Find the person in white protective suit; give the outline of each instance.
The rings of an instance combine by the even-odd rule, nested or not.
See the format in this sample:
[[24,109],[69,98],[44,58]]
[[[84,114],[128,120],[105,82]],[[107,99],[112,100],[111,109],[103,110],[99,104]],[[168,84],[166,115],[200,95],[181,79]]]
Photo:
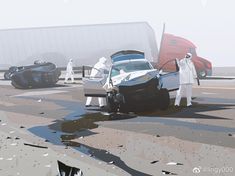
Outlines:
[[179,106],[180,105],[181,97],[182,97],[184,92],[186,91],[187,103],[187,107],[193,106],[192,105],[191,101],[193,100],[191,99],[192,95],[192,86],[194,82],[194,79],[197,79],[197,75],[194,64],[193,63],[191,59],[192,58],[192,54],[191,53],[187,53],[184,58],[180,60],[176,59],[177,63],[179,67],[179,76],[180,82],[179,89],[177,92],[175,102],[175,106]]
[[[96,78],[98,77],[103,78],[105,79],[104,75],[106,70],[108,70],[108,68],[106,64],[107,63],[107,59],[105,57],[101,57],[99,60],[94,66],[91,71],[90,77],[92,78],[96,77]],[[98,97],[99,106],[102,108],[106,105],[105,104],[106,99],[102,97]],[[92,106],[91,105],[92,97],[87,97],[86,103],[86,107]]]
[[74,76],[73,65],[73,61],[74,60],[70,59],[67,65],[66,71],[65,82],[63,83],[67,83],[69,78],[71,78],[72,83],[74,83]]

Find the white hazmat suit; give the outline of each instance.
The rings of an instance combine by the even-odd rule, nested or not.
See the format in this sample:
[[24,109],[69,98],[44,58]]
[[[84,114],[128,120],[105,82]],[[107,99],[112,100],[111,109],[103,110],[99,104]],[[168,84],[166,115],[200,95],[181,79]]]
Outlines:
[[74,82],[74,76],[73,65],[73,61],[74,60],[70,59],[67,65],[66,71],[65,82],[66,84],[68,80],[70,77],[73,84]]
[[191,53],[187,53],[185,57],[186,58],[184,58],[180,60],[176,59],[179,67],[179,72],[180,82],[179,89],[177,92],[175,102],[175,106],[179,106],[180,104],[181,98],[183,95],[184,91],[186,91],[187,102],[187,106],[191,106],[192,105],[191,100],[192,102],[191,96],[192,98],[192,86],[194,82],[194,79],[198,78],[196,72],[195,67],[192,61],[191,62],[192,55]]
[[[96,77],[96,78],[100,77],[98,78],[104,78],[105,80],[104,75],[105,71],[109,69],[108,68],[106,64],[107,63],[107,59],[105,57],[101,57],[99,60],[94,66],[91,71],[90,77],[92,78]],[[105,105],[105,98],[101,97],[98,97],[99,106],[102,107],[106,106]],[[86,106],[90,106],[91,105],[92,97],[87,97],[86,104]]]

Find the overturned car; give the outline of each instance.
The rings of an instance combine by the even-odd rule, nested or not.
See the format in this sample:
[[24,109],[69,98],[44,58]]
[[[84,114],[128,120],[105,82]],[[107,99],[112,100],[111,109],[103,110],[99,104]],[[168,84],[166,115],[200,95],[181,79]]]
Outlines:
[[58,69],[55,64],[48,62],[35,62],[34,65],[25,66],[17,67],[15,68],[14,72],[12,72],[10,76],[11,80],[11,84],[16,88],[23,89],[32,88],[49,87],[55,85],[59,79],[60,74],[61,76],[61,71],[59,70]]
[[150,62],[144,58],[144,53],[139,51],[128,50],[126,51],[121,51],[116,53],[111,56],[112,64],[109,73],[106,77],[102,78],[83,78],[84,86],[84,92],[85,96],[98,97],[106,97],[107,107],[109,112],[124,111],[131,111],[146,110],[150,108],[154,108],[167,109],[170,103],[170,99],[169,92],[172,91],[177,90],[179,86],[179,76],[177,66],[175,72],[165,73],[165,74],[160,70],[154,69]]
[[13,72],[14,73],[17,69],[17,67],[15,66],[10,67],[7,71],[5,71],[4,75],[4,79],[7,80],[11,80],[11,76]]

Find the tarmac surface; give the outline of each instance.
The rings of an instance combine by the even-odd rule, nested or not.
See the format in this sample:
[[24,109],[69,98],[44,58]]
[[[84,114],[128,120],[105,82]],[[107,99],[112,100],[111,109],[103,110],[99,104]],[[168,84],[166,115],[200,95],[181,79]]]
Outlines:
[[[100,110],[97,106],[96,100],[93,107],[85,108],[85,98],[83,94],[83,86],[81,81],[77,80],[76,84],[64,84],[61,80],[56,87],[24,90],[16,89],[10,85],[10,81],[0,80],[0,175],[57,175],[56,160],[61,160],[67,164],[80,168],[85,175],[135,175],[160,175],[164,174],[189,176],[194,175],[235,175],[235,79],[224,80],[210,79],[201,80],[201,86],[193,85],[193,106],[188,109],[184,99],[180,108],[175,108],[172,104],[167,111],[154,110],[140,113],[118,114],[109,114]],[[26,143],[48,147],[48,149],[40,149],[24,144]],[[173,103],[175,92],[170,95]]]

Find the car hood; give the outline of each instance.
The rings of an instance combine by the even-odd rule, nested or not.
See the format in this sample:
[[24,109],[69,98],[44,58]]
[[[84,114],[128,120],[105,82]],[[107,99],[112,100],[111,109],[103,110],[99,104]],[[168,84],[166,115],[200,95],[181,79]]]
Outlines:
[[114,86],[130,86],[144,83],[156,77],[159,77],[159,74],[157,70],[153,69],[154,70],[147,70],[131,72],[128,73],[124,73],[114,77],[112,77],[112,82]]

